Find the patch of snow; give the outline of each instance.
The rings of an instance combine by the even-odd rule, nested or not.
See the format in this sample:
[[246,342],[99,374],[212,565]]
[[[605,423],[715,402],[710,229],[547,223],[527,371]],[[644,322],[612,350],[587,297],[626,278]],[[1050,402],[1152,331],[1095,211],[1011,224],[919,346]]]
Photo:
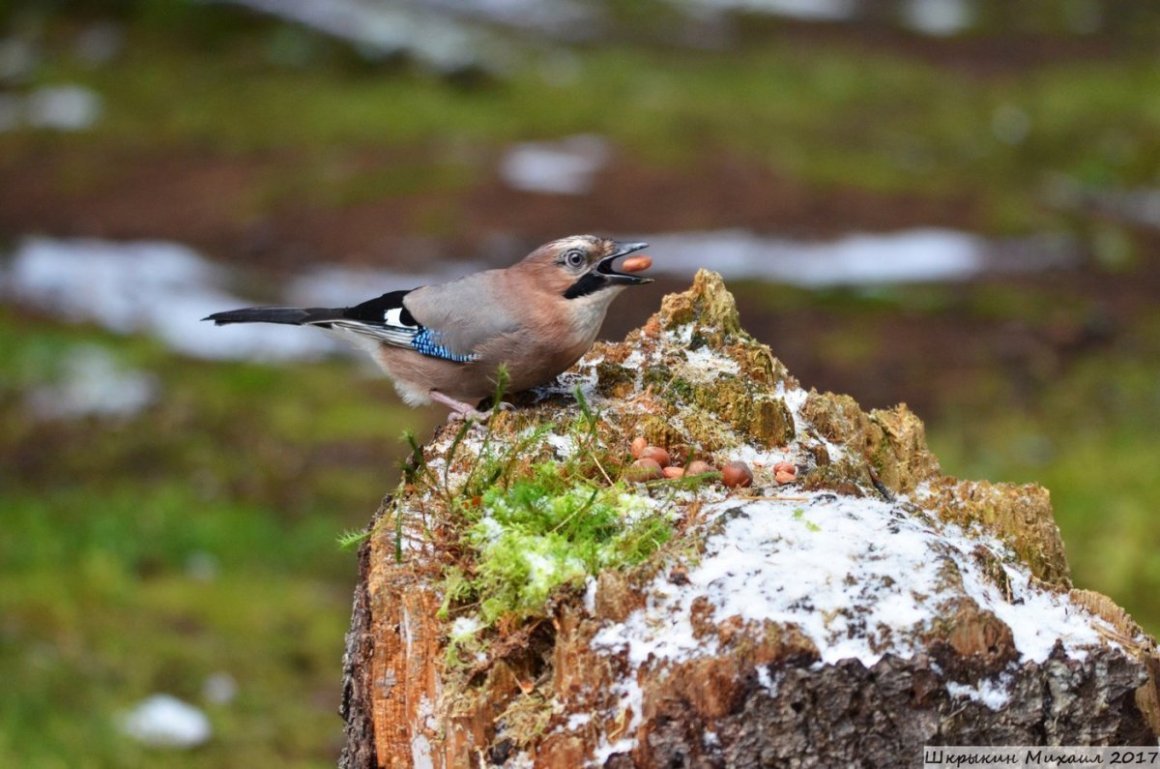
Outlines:
[[565,731],[575,731],[588,724],[591,720],[592,716],[588,713],[574,713],[569,716],[565,726]]
[[783,399],[794,421],[795,434],[799,442],[809,439],[820,441],[825,447],[831,462],[840,461],[845,455],[845,449],[841,446],[816,433],[811,425],[802,414],[802,410],[809,397],[809,392],[800,387],[786,388],[785,382],[778,382],[774,393]]
[[630,369],[639,369],[645,361],[645,357],[639,348],[635,348],[621,364],[624,367]]
[[371,58],[404,55],[437,72],[450,73],[476,66],[492,69],[496,67],[498,57],[490,37],[483,29],[474,29],[445,13],[412,4],[373,2],[362,0],[226,0],[256,10],[292,20],[353,44],[358,51]]
[[235,699],[238,692],[238,684],[235,678],[227,672],[218,672],[209,675],[203,683],[202,694],[206,701],[215,704],[227,704]]
[[768,666],[763,665],[759,665],[756,670],[759,684],[768,692],[771,697],[777,697],[780,683],[780,674],[776,677],[771,674]]
[[1010,689],[1011,679],[1010,675],[1004,674],[999,676],[997,680],[984,679],[976,686],[971,686],[951,681],[946,682],[946,688],[951,697],[966,698],[972,701],[981,703],[993,711],[1001,710],[1009,703],[1011,695]]
[[1085,646],[1099,644],[1095,618],[1061,596],[1036,587],[1023,569],[1004,565],[1013,595],[1009,601],[986,578],[970,553],[982,542],[998,554],[1006,551],[996,539],[969,538],[954,525],[939,533],[881,501],[811,492],[806,500],[729,500],[706,507],[706,522],[720,515],[731,515],[721,532],[708,538],[701,561],[687,573],[688,584],[677,586],[661,575],[649,587],[647,604],[620,623],[608,624],[595,635],[593,647],[625,653],[632,667],[716,653],[715,637],[694,638],[691,616],[692,601],[703,595],[711,601],[717,622],[733,616],[756,624],[766,620],[798,627],[815,644],[825,665],[854,657],[869,668],[888,652],[905,657],[912,655],[918,634],[930,628],[944,603],[956,597],[941,576],[945,563],[955,563],[967,594],[1010,626],[1020,657],[1042,663],[1057,641],[1072,658],[1083,659]]
[[972,0],[907,0],[901,7],[903,24],[916,31],[930,36],[943,37],[956,35],[968,30],[975,23],[976,9]]
[[598,358],[586,358],[572,370],[564,372],[557,377],[556,381],[533,389],[542,398],[552,394],[573,396],[578,387],[589,404],[596,403],[601,399],[597,387],[599,383],[597,368],[602,359]]
[[539,553],[533,552],[523,552],[523,558],[529,569],[528,582],[538,592],[546,595],[549,591],[549,587],[559,581],[557,574],[563,572],[572,576],[583,576],[586,571],[584,563],[577,558],[571,557],[564,559],[549,558]]
[[606,140],[594,135],[577,135],[554,142],[529,142],[516,144],[509,148],[500,162],[499,173],[505,183],[517,190],[552,194],[573,195],[586,194],[592,190],[595,176],[607,163],[611,155]]
[[415,769],[432,769],[435,765],[433,757],[434,750],[430,741],[426,735],[435,731],[438,727],[435,716],[435,710],[432,700],[425,694],[420,694],[416,715],[420,728],[414,730],[411,740],[412,766]]
[[474,616],[460,616],[453,622],[449,630],[449,635],[451,639],[464,639],[472,636],[478,631],[481,626],[480,621]]
[[515,754],[504,763],[504,769],[534,769],[535,765],[535,757],[524,751]]
[[726,280],[743,279],[769,280],[808,288],[885,285],[918,282],[961,281],[989,272],[1016,272],[1069,266],[1077,263],[1081,256],[1071,239],[1045,236],[996,241],[956,230],[933,228],[919,228],[886,234],[851,234],[830,242],[810,242],[756,235],[742,229],[630,236],[651,243],[650,253],[655,255],[652,271],[686,277],[703,266],[722,274]]
[[686,378],[697,383],[710,383],[724,375],[735,376],[740,373],[740,367],[736,361],[729,357],[718,353],[706,346],[693,350],[688,350],[685,354],[686,361],[680,372]]
[[694,324],[690,323],[686,323],[674,329],[668,330],[666,333],[667,341],[675,343],[677,346],[686,348],[691,344],[694,331]]
[[157,378],[151,374],[126,368],[105,348],[95,345],[81,345],[70,350],[63,361],[56,382],[31,389],[26,398],[26,403],[32,413],[44,419],[63,419],[89,416],[112,417],[128,417],[138,413],[156,400],[159,388]]
[[786,17],[806,21],[847,21],[854,17],[857,6],[856,0],[681,0],[685,5],[719,11],[738,10]]
[[416,769],[433,769],[434,763],[432,756],[433,751],[430,741],[423,732],[416,730],[412,735],[411,740],[412,766]]
[[170,695],[156,694],[148,697],[122,716],[119,724],[122,732],[142,743],[154,747],[189,749],[204,744],[212,736],[212,728],[206,715],[199,709]]
[[61,131],[78,131],[88,129],[99,119],[102,109],[102,101],[100,95],[88,88],[77,85],[57,85],[40,87],[27,96],[24,107],[24,120],[30,127],[51,129]]
[[[1029,571],[1004,563],[1003,567],[1013,598],[1008,601],[997,586],[987,579],[973,560],[967,560],[971,568],[961,569],[964,589],[982,608],[989,610],[1010,627],[1020,655],[1037,663],[1044,662],[1059,642],[1071,658],[1081,660],[1088,656],[1084,646],[1098,645],[1102,639],[1092,625],[1096,622],[1102,623],[1062,595],[1034,587]],[[961,529],[953,525],[946,527],[963,551],[968,552],[978,541],[968,539]],[[993,539],[987,546],[997,554],[1004,552],[1004,546]]]
[[240,324],[218,327],[201,319],[211,313],[251,304],[220,289],[225,275],[190,249],[174,243],[148,241],[121,243],[89,239],[68,240],[36,237],[21,241],[6,270],[0,271],[0,297],[50,311],[59,319],[75,322],[94,322],[116,333],[147,333],[159,338],[176,351],[196,358],[269,361],[321,357],[339,348],[326,334],[304,333],[303,329],[262,324]]
[[767,449],[760,448],[751,444],[745,443],[729,451],[729,456],[731,460],[743,461],[755,468],[771,467],[782,461],[795,462],[795,456],[790,453],[790,447]]
[[493,542],[499,539],[504,534],[504,528],[494,517],[489,514],[481,518],[477,525],[483,535],[488,541]]
[[775,389],[775,394],[780,397],[785,401],[787,407],[795,419],[795,427],[798,420],[801,419],[800,412],[809,396],[809,392],[800,387],[786,388],[785,382],[778,382]]
[[629,523],[635,523],[659,511],[679,516],[683,512],[675,506],[655,499],[647,495],[626,492],[619,495],[617,501],[617,509],[622,519]]
[[607,733],[601,733],[600,741],[594,749],[593,756],[587,765],[602,767],[611,756],[620,753],[629,753],[637,747],[637,740],[635,736],[636,726],[642,720],[643,706],[643,691],[631,673],[629,676],[614,683],[611,690],[619,698],[611,722],[620,725],[620,736],[613,742],[609,743]]
[[596,603],[597,581],[595,576],[589,576],[586,581],[585,585],[584,604],[584,608],[589,615],[594,614],[596,610]]
[[554,433],[550,433],[544,438],[553,449],[557,457],[562,460],[566,460],[574,454],[577,448],[576,443],[573,437],[569,435],[559,435]]

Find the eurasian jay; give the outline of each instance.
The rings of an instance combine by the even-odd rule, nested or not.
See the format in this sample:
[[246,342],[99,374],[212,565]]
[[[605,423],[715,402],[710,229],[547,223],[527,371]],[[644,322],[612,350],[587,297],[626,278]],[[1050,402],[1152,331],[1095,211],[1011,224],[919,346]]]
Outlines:
[[648,257],[634,257],[617,271],[613,261],[646,247],[647,243],[622,243],[589,235],[567,237],[542,245],[512,267],[483,271],[447,283],[391,292],[349,308],[308,308],[256,307],[216,313],[204,318],[219,324],[263,322],[314,326],[327,329],[365,349],[392,380],[402,399],[412,406],[438,402],[452,409],[452,417],[487,418],[474,406],[495,393],[499,368],[506,366],[509,392],[518,392],[550,382],[582,357],[594,342],[612,300],[628,286],[649,283],[651,279],[628,273],[648,268]]

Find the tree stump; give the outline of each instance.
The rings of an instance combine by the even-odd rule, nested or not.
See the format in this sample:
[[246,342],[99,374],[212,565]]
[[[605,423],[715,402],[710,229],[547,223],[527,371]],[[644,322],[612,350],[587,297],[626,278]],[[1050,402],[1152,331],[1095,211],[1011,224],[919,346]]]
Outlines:
[[[1073,588],[1045,489],[947,478],[926,446],[921,422],[904,407],[866,413],[849,397],[805,390],[770,352],[742,330],[732,298],[716,274],[701,271],[689,291],[664,298],[661,311],[620,344],[599,344],[555,387],[525,396],[517,411],[498,414],[485,429],[442,428],[372,523],[360,554],[360,574],[344,662],[345,747],[340,765],[349,769],[433,767],[555,767],[916,766],[924,745],[1155,745],[1160,726],[1157,644],[1108,598]],[[716,478],[634,481],[630,443],[638,436],[667,450],[675,463],[745,461],[756,476],[751,487],[727,489]],[[537,515],[552,524],[532,533]]]

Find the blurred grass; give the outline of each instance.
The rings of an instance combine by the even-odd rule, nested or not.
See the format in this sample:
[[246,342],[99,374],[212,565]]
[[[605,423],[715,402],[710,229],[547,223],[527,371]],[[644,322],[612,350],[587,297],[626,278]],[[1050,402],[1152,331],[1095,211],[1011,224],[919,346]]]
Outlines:
[[[394,69],[358,64],[320,44],[303,66],[280,65],[261,29],[231,36],[180,35],[167,28],[131,26],[125,53],[98,69],[71,58],[62,32],[59,55],[47,60],[36,78],[41,82],[78,82],[96,89],[106,101],[106,114],[94,130],[79,137],[3,137],[0,151],[22,151],[47,141],[156,151],[175,147],[242,156],[293,149],[298,160],[272,180],[267,202],[306,195],[336,206],[378,195],[464,187],[488,172],[477,162],[506,142],[594,131],[610,138],[633,159],[682,166],[721,151],[810,185],[978,199],[991,230],[1029,230],[1046,222],[1038,201],[1045,185],[1060,173],[1084,184],[1130,186],[1152,183],[1160,160],[1160,62],[1144,47],[1126,48],[1111,58],[1053,62],[985,76],[896,53],[811,44],[750,45],[725,53],[624,45],[567,51],[513,49],[518,64],[501,79],[461,82],[397,65]],[[335,178],[335,154],[352,157],[371,149],[399,148],[428,157],[428,171],[384,175],[381,169],[351,169]]]
[[[0,503],[4,530],[0,548],[0,766],[140,767],[156,765],[159,756],[123,736],[115,728],[116,715],[155,691],[168,692],[206,709],[215,726],[215,740],[197,752],[164,752],[165,766],[334,766],[341,733],[337,710],[342,644],[355,576],[355,556],[339,550],[335,539],[343,529],[363,527],[380,496],[397,481],[396,461],[404,451],[396,436],[422,418],[390,398],[385,380],[352,381],[351,362],[321,363],[297,368],[203,363],[177,358],[150,341],[118,338],[88,329],[59,327],[0,309]],[[161,387],[157,403],[129,419],[38,420],[30,418],[26,395],[58,376],[57,362],[79,347],[96,345],[124,366],[153,373]],[[202,689],[209,675],[225,672],[238,682],[238,698],[222,705],[207,701]]]

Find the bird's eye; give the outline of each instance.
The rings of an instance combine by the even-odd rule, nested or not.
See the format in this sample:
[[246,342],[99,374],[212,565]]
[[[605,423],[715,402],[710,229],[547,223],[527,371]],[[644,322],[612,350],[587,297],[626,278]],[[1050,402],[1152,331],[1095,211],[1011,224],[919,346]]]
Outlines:
[[563,256],[563,260],[568,267],[578,268],[586,263],[586,256],[581,250],[573,249],[566,252]]

